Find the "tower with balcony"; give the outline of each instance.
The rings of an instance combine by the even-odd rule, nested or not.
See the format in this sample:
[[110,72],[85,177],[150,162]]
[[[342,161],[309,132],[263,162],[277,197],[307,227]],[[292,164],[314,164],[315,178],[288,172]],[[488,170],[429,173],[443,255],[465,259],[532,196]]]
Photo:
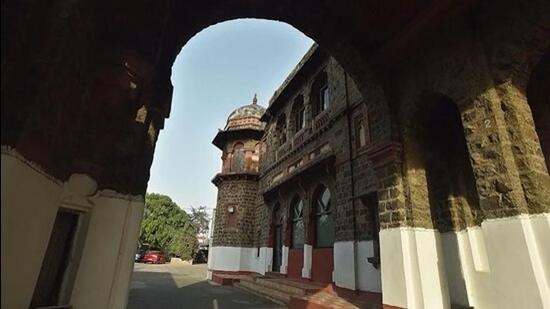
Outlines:
[[261,139],[263,135],[265,124],[259,120],[265,111],[263,107],[257,104],[257,99],[255,95],[251,103],[238,108],[229,115],[225,128],[219,131],[212,143],[222,151],[222,164],[221,171],[211,180],[218,187],[218,193],[213,233],[208,265],[209,277],[212,278],[212,273],[222,272],[255,271],[251,258],[255,255],[254,238],[255,210],[257,202],[258,192],[259,161],[264,148]]

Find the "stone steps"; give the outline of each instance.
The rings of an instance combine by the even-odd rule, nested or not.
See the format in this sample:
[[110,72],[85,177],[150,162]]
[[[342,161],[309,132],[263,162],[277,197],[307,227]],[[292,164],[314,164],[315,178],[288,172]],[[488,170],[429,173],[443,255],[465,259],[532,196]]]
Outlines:
[[259,278],[255,280],[258,284],[290,294],[294,295],[298,295],[301,296],[306,294],[306,289],[300,287],[285,283],[273,279],[269,279]]
[[382,306],[379,304],[374,304],[363,301],[356,300],[351,302],[343,298],[324,291],[320,291],[314,294],[297,297],[292,297],[289,307],[295,309],[360,309],[382,309]]
[[283,305],[289,305],[292,295],[260,284],[254,281],[243,280],[237,283],[233,285],[247,292],[251,293],[260,297],[268,299],[276,303]]
[[373,309],[382,309],[381,304],[373,303],[369,301],[362,300],[355,298],[348,299],[332,293],[320,284],[290,279],[286,279],[262,277],[255,278],[249,277],[233,284],[235,286],[245,291],[282,305],[286,305],[294,309],[346,309],[350,308]]

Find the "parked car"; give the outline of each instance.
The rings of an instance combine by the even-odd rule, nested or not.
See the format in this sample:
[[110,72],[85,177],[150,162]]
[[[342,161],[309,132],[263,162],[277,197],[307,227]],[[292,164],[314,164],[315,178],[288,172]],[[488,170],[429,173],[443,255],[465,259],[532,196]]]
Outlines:
[[147,251],[144,256],[143,258],[143,262],[146,263],[162,264],[167,263],[168,259],[166,255],[160,251]]
[[135,262],[142,262],[145,255],[145,250],[138,250],[135,255]]
[[208,257],[208,248],[199,248],[195,253],[193,257],[192,264],[207,263]]

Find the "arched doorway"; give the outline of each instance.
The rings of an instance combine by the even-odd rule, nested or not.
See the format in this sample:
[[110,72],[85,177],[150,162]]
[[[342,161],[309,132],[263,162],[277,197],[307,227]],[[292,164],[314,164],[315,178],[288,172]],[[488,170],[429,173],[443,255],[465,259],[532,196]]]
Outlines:
[[[448,290],[451,305],[469,305],[470,302],[464,277],[459,245],[456,233],[472,226],[479,225],[482,218],[479,206],[479,201],[474,174],[473,173],[459,109],[451,99],[443,95],[432,93],[425,93],[419,100],[419,108],[414,118],[417,122],[413,152],[411,156],[418,156],[416,170],[424,170],[425,184],[424,189],[417,192],[425,192],[424,198],[426,198],[431,225],[441,236],[441,268],[446,274],[440,279],[444,283],[446,278],[447,286],[443,290]],[[422,181],[420,176],[417,181]]]
[[304,218],[304,203],[302,199],[299,195],[295,195],[290,205],[290,231],[291,235],[290,240],[291,240],[288,259],[288,276],[292,278],[302,278],[302,270],[304,258],[305,229]]
[[314,192],[312,210],[312,221],[314,224],[314,237],[312,253],[312,272],[311,276],[313,281],[328,283],[333,282],[332,274],[334,267],[334,263],[333,250],[335,238],[335,216],[334,207],[331,202],[331,192],[328,187],[320,184]]

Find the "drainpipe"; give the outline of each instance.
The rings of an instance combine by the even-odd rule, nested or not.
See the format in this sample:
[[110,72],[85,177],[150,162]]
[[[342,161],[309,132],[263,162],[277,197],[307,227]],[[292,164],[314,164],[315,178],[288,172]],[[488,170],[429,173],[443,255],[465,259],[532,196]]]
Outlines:
[[357,262],[356,258],[357,254],[356,226],[356,218],[355,195],[355,183],[354,174],[353,153],[352,130],[352,123],[351,108],[349,100],[348,89],[348,85],[347,78],[348,74],[344,71],[345,98],[346,104],[346,111],[348,126],[348,135],[349,157],[350,166],[351,188],[351,203],[353,215],[353,230],[354,268],[354,289],[357,290]]

